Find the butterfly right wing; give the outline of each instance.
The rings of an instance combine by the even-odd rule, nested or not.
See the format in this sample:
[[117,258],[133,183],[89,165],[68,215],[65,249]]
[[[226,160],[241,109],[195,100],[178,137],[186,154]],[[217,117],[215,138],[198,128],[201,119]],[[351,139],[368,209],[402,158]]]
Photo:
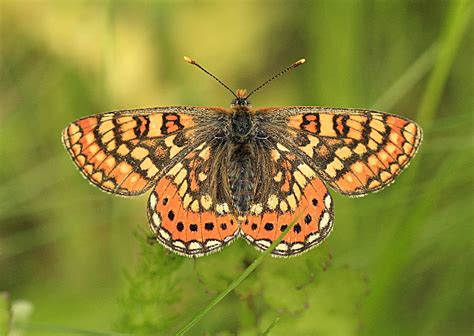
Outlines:
[[190,107],[164,107],[157,108],[117,111],[86,117],[73,122],[63,131],[62,138],[64,145],[82,174],[93,184],[105,191],[125,196],[132,196],[141,194],[154,185],[161,173],[178,161],[202,142],[197,135],[205,125],[205,121],[217,113],[226,113],[223,109],[218,108]]
[[296,106],[296,107],[269,108],[257,110],[260,117],[272,121],[268,127],[273,127],[273,133],[278,135],[281,142],[287,146],[317,171],[318,175],[337,191],[343,194],[351,196],[362,196],[381,189],[393,182],[414,156],[422,140],[422,130],[415,122],[399,116],[371,110]]

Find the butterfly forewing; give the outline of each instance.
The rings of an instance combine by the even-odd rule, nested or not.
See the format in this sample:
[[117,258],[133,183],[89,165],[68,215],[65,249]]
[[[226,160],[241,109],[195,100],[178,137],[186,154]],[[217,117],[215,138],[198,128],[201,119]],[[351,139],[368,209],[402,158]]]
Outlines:
[[311,107],[284,107],[261,109],[256,111],[257,115],[264,115],[272,122],[274,133],[283,135],[280,140],[297,153],[333,188],[343,194],[351,196],[361,196],[371,192],[379,190],[391,183],[395,178],[407,165],[416,152],[422,139],[422,132],[420,127],[415,123],[405,118],[380,112],[367,110]]
[[63,131],[62,138],[64,145],[82,174],[92,183],[105,191],[125,196],[139,195],[154,185],[161,174],[195,147],[199,145],[199,138],[195,135],[206,123],[209,114],[221,113],[224,109],[184,107],[169,107],[165,108],[156,108],[118,111],[82,118],[72,123]]

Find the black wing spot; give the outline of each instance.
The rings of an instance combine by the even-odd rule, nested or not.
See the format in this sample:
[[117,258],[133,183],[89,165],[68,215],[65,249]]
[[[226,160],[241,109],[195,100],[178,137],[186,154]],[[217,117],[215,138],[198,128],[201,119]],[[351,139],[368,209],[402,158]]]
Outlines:
[[251,228],[254,232],[257,228],[258,227],[256,223],[253,223],[251,227]]
[[175,216],[174,212],[172,211],[174,210],[170,210],[168,213],[168,218],[172,221],[174,220]]
[[312,219],[311,215],[309,214],[307,214],[304,219],[304,221],[306,224],[310,224],[310,223]]
[[293,229],[295,233],[299,233],[301,232],[301,228],[300,224],[296,224],[293,228]]
[[189,229],[190,227],[190,230],[194,232],[198,231],[198,227],[197,224],[190,224]]
[[214,224],[210,222],[209,223],[205,223],[205,230],[209,231],[213,230],[214,226]]
[[176,226],[177,230],[180,232],[182,232],[184,229],[184,224],[182,222],[178,222]]
[[274,227],[272,223],[267,223],[264,225],[264,229],[268,231],[274,230],[273,229]]
[[312,204],[315,206],[317,206],[318,202],[318,200],[314,198],[312,200]]
[[221,223],[220,226],[222,230],[226,230],[227,228],[227,227],[226,223]]
[[281,232],[285,231],[288,226],[289,225],[285,224],[281,226],[280,229]]
[[165,197],[162,202],[164,206],[165,205],[168,203],[168,198]]

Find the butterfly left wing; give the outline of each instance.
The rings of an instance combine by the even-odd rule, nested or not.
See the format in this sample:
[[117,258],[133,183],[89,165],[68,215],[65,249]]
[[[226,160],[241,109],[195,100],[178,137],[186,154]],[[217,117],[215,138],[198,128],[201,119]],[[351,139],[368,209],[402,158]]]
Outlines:
[[422,129],[414,122],[402,117],[380,112],[367,110],[314,107],[283,107],[262,109],[256,111],[257,116],[263,120],[271,121],[272,133],[280,135],[279,139],[287,146],[301,157],[333,188],[340,193],[351,196],[363,196],[370,192],[379,190],[393,182],[395,178],[409,163],[414,156],[422,140]]
[[148,205],[148,215],[150,226],[156,235],[156,239],[167,248],[181,255],[195,257],[218,251],[235,239],[239,232],[239,228],[236,218],[232,215],[231,200],[221,188],[223,167],[221,167],[222,160],[220,156],[224,153],[216,142],[212,139],[203,143],[184,157],[181,161],[176,163],[158,182],[149,198]]
[[86,117],[73,122],[63,131],[62,138],[64,145],[82,174],[93,184],[105,191],[125,196],[132,196],[141,194],[154,185],[160,174],[200,143],[196,136],[207,123],[201,123],[201,119],[206,118],[217,113],[225,113],[224,109],[216,108],[184,107],[163,107],[155,108],[117,111]]
[[265,182],[270,186],[260,188],[264,193],[257,194],[255,201],[251,206],[246,219],[241,225],[242,235],[250,243],[260,250],[266,250],[274,242],[293,220],[300,216],[298,220],[279,245],[272,251],[272,255],[286,257],[300,254],[321,243],[332,231],[333,223],[333,205],[332,199],[326,187],[313,169],[281,143],[267,140],[265,146],[269,150],[265,152],[260,152],[260,156],[269,155],[268,160],[262,160],[269,163],[269,173]]

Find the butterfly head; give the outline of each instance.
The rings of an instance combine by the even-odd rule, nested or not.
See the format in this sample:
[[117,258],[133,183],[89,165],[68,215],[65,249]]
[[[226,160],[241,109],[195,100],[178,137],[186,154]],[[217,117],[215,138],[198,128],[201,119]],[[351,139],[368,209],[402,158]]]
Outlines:
[[232,109],[233,108],[251,107],[250,102],[248,99],[247,91],[244,89],[238,89],[235,94],[236,98],[232,100],[231,105]]

